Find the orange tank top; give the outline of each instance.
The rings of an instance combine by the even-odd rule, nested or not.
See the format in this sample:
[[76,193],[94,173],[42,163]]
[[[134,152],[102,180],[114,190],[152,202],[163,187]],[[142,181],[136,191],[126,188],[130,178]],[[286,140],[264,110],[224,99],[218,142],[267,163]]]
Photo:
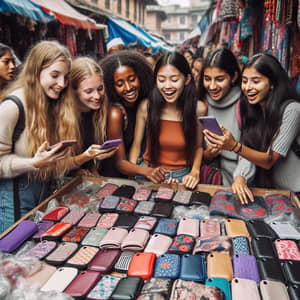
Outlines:
[[[180,121],[160,120],[161,124],[159,139],[159,166],[162,166],[168,169],[172,169],[174,170],[187,167],[187,163],[185,151],[185,139],[182,124],[182,122]],[[146,150],[143,156],[143,158],[146,164],[151,165],[150,158],[149,140],[147,140]]]

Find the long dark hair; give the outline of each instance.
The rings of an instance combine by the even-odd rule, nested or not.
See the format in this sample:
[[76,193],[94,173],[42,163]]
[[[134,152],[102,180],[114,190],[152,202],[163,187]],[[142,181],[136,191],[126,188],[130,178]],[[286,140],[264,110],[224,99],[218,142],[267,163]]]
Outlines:
[[218,48],[208,54],[204,60],[202,69],[199,76],[198,87],[198,98],[202,100],[204,99],[207,92],[203,84],[204,72],[206,68],[210,68],[215,67],[220,69],[227,73],[232,80],[236,75],[237,77],[234,84],[240,86],[241,82],[241,74],[239,65],[237,60],[234,54],[229,49],[225,48]]
[[[177,52],[175,52],[166,54],[160,58],[156,64],[154,71],[155,79],[157,74],[163,65],[172,65],[182,73],[186,79],[190,76],[190,81],[184,88],[176,104],[178,109],[181,113],[183,130],[186,143],[186,155],[188,163],[192,164],[195,152],[195,143],[197,131],[197,119],[196,114],[197,100],[195,83],[189,65],[184,56]],[[160,122],[162,111],[165,105],[165,101],[158,89],[156,84],[149,97],[148,118],[148,122],[147,127],[149,139],[151,141],[150,146],[150,160],[153,165],[157,165],[159,158],[159,144]]]
[[[285,101],[289,99],[295,99],[295,101],[300,102],[300,97],[288,75],[279,62],[274,56],[267,54],[256,54],[245,64],[244,69],[252,67],[258,72],[269,79],[271,88],[267,96],[263,107],[259,104],[250,105],[244,95],[241,102],[242,130],[241,141],[246,145],[259,151],[265,152],[269,150],[270,156],[272,155],[271,148],[274,137],[276,135],[281,124],[283,110],[280,109]],[[255,185],[263,187],[273,187],[272,170],[267,170],[257,167],[255,182]]]

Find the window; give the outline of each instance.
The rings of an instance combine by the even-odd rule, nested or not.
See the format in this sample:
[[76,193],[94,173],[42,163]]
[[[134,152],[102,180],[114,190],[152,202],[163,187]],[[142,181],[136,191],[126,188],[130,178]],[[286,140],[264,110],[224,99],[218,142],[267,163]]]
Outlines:
[[170,33],[165,33],[167,34],[164,34],[166,40],[170,40],[171,36],[170,37]]
[[129,0],[126,0],[126,17],[129,18],[129,8],[130,4]]
[[105,0],[105,7],[106,9],[110,9],[110,0]]
[[98,4],[98,0],[92,0],[92,3]]
[[117,6],[117,10],[118,14],[121,14],[122,12],[122,0],[118,0]]
[[185,16],[180,16],[180,24],[185,24]]
[[179,39],[180,41],[184,41],[185,39],[185,33],[184,32],[180,32],[179,35]]
[[192,15],[191,19],[193,23],[196,23],[197,22],[198,16],[196,15]]
[[167,19],[168,24],[171,24],[172,22],[172,17],[170,16],[168,16]]

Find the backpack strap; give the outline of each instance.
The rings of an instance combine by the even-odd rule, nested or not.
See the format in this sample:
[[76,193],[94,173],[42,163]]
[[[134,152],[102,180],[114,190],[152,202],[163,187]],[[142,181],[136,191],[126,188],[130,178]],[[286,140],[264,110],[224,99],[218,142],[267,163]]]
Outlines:
[[[15,145],[15,143],[19,138],[25,128],[25,113],[23,105],[21,101],[18,97],[13,95],[9,95],[2,101],[10,100],[14,102],[17,106],[19,110],[19,117],[15,128],[13,133],[12,140],[12,151],[14,151]],[[14,220],[15,222],[20,219],[21,215],[20,201],[19,192],[19,186],[18,177],[14,177],[13,180],[14,211]]]

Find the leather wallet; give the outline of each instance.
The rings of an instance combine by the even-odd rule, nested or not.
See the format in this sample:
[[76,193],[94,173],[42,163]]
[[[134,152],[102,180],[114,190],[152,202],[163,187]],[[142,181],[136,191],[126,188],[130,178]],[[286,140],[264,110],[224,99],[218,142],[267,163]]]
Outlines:
[[132,258],[135,254],[135,252],[133,251],[122,251],[121,254],[118,259],[114,266],[114,270],[117,272],[123,273],[127,273],[129,266],[130,262]]
[[52,209],[52,210],[43,216],[43,220],[58,221],[59,221],[70,211],[69,207],[63,206],[59,206]]
[[155,197],[155,201],[160,201],[162,202],[171,201],[173,197],[174,193],[174,191],[172,189],[164,187],[159,187],[159,189],[158,189]]
[[222,291],[224,295],[224,300],[228,300],[232,299],[231,294],[231,289],[230,284],[228,280],[223,278],[207,278],[205,282],[205,285],[209,286],[213,286],[216,287]]
[[121,214],[120,214],[117,220],[114,225],[116,227],[125,228],[123,229],[129,230],[134,226],[138,219],[138,216],[131,214],[127,214],[123,213]]
[[300,261],[300,252],[298,247],[295,241],[289,240],[284,240],[276,239],[274,242],[276,251],[277,251],[278,258],[282,260],[293,260]]
[[121,213],[132,213],[134,210],[137,204],[137,201],[130,199],[122,197],[116,208],[116,212]]
[[161,218],[156,226],[154,230],[154,233],[163,234],[170,236],[175,236],[177,231],[178,220],[177,219],[165,218]]
[[258,285],[260,281],[260,278],[258,270],[255,256],[247,255],[239,255],[235,254],[233,258],[234,276],[234,277],[239,278],[254,280]]
[[152,211],[155,204],[154,202],[150,201],[140,201],[135,208],[134,212],[135,214],[144,215],[150,215]]
[[233,251],[234,255],[250,255],[250,251],[249,242],[248,238],[243,236],[236,236],[238,237],[233,237],[232,240]]
[[61,265],[74,254],[77,250],[79,246],[77,243],[65,242],[63,242],[59,244],[55,250],[48,255],[45,259],[46,262],[53,265]]
[[286,261],[282,263],[282,265],[285,277],[289,283],[294,284],[300,285],[300,271],[299,273],[300,267],[300,262],[298,261]]
[[37,225],[38,229],[36,233],[32,236],[32,239],[35,241],[39,241],[41,238],[42,234],[46,232],[48,229],[54,225],[54,222],[52,221],[45,221],[47,220],[43,221],[37,222]]
[[157,219],[156,217],[148,216],[141,216],[138,220],[134,226],[134,228],[144,229],[150,231],[152,230],[155,225],[157,221]]
[[287,290],[286,286],[282,282],[276,281],[262,280],[260,283],[260,289],[263,300],[290,300]]
[[252,280],[240,278],[234,278],[231,283],[232,293],[232,300],[241,300],[239,299],[248,300],[259,300],[261,299],[259,293],[256,282]]
[[177,230],[177,235],[182,235],[180,234],[189,235],[195,238],[199,236],[200,235],[199,230],[199,220],[190,218],[186,218],[184,217],[180,219]]
[[220,223],[218,221],[212,220],[201,220],[200,223],[200,234],[201,238],[205,239],[209,239],[213,237],[217,237],[221,235]]
[[159,256],[167,252],[168,250],[168,249],[172,243],[172,238],[168,236],[160,234],[155,234],[153,235],[152,235],[144,250],[144,252],[152,252]]
[[110,298],[112,300],[132,300],[136,299],[142,288],[143,283],[143,279],[140,277],[131,276],[127,276],[127,277],[121,279],[118,284],[116,288],[113,292]]
[[128,276],[137,276],[142,278],[146,280],[152,277],[154,268],[154,264],[156,259],[156,255],[153,253],[148,253],[145,252],[141,253],[136,253],[132,258],[129,265],[128,272]]
[[83,245],[85,245],[99,247],[99,245],[102,240],[107,233],[109,229],[103,228],[93,227],[95,228],[91,228],[87,235],[84,237],[81,243]]
[[181,265],[179,278],[186,280],[204,282],[206,276],[205,263],[204,258],[200,255],[195,254],[197,255],[184,254],[186,255],[182,255],[181,261]]
[[132,197],[133,200],[140,201],[145,201],[149,200],[150,196],[152,192],[152,190],[148,188],[142,187],[137,187],[135,192],[133,196]]
[[229,281],[231,281],[233,277],[233,272],[232,267],[231,258],[228,252],[226,251],[222,251],[218,252],[216,251],[212,251],[207,257],[207,276],[213,278],[215,277],[220,278],[224,278],[228,280]]
[[154,273],[153,277],[167,278],[174,279],[179,277],[181,261],[181,259],[180,255],[174,254],[164,254],[156,258]]
[[241,236],[250,237],[250,235],[246,226],[245,222],[242,220],[234,219],[230,218],[226,220],[225,221],[225,228],[228,236],[232,237]]
[[169,253],[184,254],[191,253],[193,249],[194,245],[194,239],[192,236],[184,234],[178,234],[173,240],[173,241],[168,250]]
[[129,231],[129,232],[122,242],[121,247],[122,250],[142,251],[144,248],[149,238],[149,233],[148,231],[143,229],[134,228]]
[[134,195],[135,191],[136,190],[134,186],[126,185],[122,185],[116,189],[112,194],[112,195],[120,197],[130,198]]
[[93,259],[89,264],[87,268],[90,270],[100,272],[103,274],[108,273],[111,271],[115,263],[119,257],[121,253],[122,252],[118,249],[111,249],[107,250],[103,250],[99,251]]
[[252,238],[251,243],[253,252],[256,257],[261,258],[265,257],[268,258],[275,258],[276,256],[274,247],[273,242],[270,238],[264,237],[254,237],[256,238]]
[[190,200],[192,193],[192,191],[184,190],[178,190],[173,198],[173,202],[175,202],[177,204],[184,205],[188,205],[190,204]]
[[119,216],[117,213],[104,213],[100,218],[96,226],[97,227],[109,229],[112,227],[113,227]]
[[249,231],[251,235],[251,237],[264,237],[268,238],[273,239],[277,238],[277,235],[273,230],[268,224],[261,220],[251,220],[247,221],[247,226]]
[[26,220],[25,220],[21,222],[11,231],[0,240],[0,249],[1,251],[10,253],[17,249],[20,246],[36,232],[37,232],[38,228],[37,224],[34,222]]
[[260,275],[261,280],[273,280],[278,281],[285,282],[285,279],[282,270],[281,266],[278,259],[270,258],[259,258],[258,260],[257,258],[257,263]]
[[171,215],[173,208],[172,203],[170,202],[156,202],[154,206],[151,214],[152,216],[159,217],[163,218],[163,217],[167,218]]
[[122,242],[128,234],[128,232],[126,229],[117,227],[112,227],[106,234],[101,241],[99,245],[100,248],[103,249],[119,249],[121,248],[121,244]]

